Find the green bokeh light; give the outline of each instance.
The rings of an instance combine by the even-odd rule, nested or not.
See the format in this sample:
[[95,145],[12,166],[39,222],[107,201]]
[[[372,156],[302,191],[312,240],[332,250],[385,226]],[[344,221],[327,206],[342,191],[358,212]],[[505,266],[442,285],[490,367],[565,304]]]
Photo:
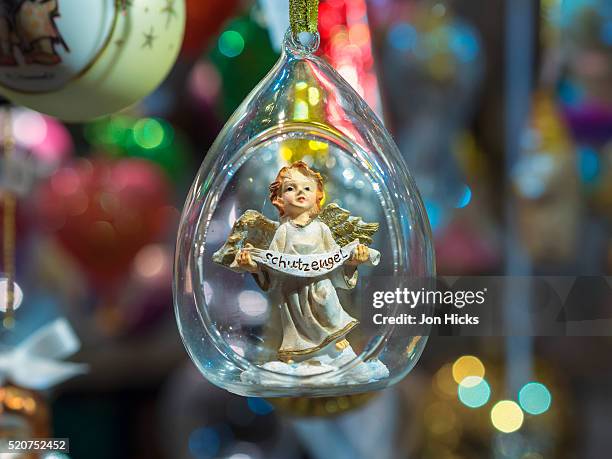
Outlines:
[[97,145],[101,144],[110,145],[120,144],[126,141],[126,138],[132,123],[129,118],[121,116],[114,116],[95,121],[85,125],[85,138],[92,144]]
[[158,164],[172,181],[179,181],[184,177],[188,163],[186,152],[192,148],[169,122],[161,118],[148,118],[136,119],[121,115],[114,115],[109,117],[86,124],[84,130],[87,141],[100,152],[107,156],[120,158],[127,157],[143,158]]
[[165,133],[163,125],[158,120],[150,118],[145,118],[136,122],[133,128],[133,134],[135,143],[141,147],[147,149],[153,149],[159,147],[164,141]]
[[232,30],[228,30],[221,34],[218,42],[218,46],[219,50],[224,56],[229,57],[235,57],[240,55],[243,51],[245,46],[245,42],[243,36],[239,32]]
[[489,401],[491,394],[490,386],[486,380],[477,376],[468,376],[458,385],[458,398],[463,404],[471,408],[478,408],[484,406]]
[[524,386],[519,392],[519,403],[522,409],[526,412],[533,415],[538,415],[548,411],[552,402],[552,397],[550,392],[545,385],[535,382],[530,382]]

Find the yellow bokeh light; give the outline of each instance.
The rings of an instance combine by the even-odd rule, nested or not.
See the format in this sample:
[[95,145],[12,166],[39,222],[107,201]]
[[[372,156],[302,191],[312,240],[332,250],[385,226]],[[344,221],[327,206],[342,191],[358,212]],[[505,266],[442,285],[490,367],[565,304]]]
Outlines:
[[349,40],[354,44],[360,46],[364,46],[369,44],[370,38],[370,34],[368,24],[364,23],[356,24],[350,27],[349,32]]
[[491,411],[491,420],[495,428],[504,433],[511,433],[517,431],[522,425],[524,421],[524,414],[519,405],[513,401],[507,400],[503,400],[494,405]]
[[30,414],[34,413],[36,409],[36,403],[34,399],[32,398],[26,398],[24,401],[23,405],[26,412]]
[[305,121],[309,119],[309,105],[305,100],[301,99],[296,99],[294,107],[294,115],[293,117],[294,121]]
[[348,34],[345,27],[343,26],[339,26],[339,27],[335,29],[335,31],[332,35],[331,42],[332,46],[344,46],[348,40]]
[[459,358],[452,366],[452,373],[454,381],[459,385],[466,377],[475,376],[483,379],[485,375],[485,368],[481,360],[474,356],[467,355]]
[[313,106],[317,105],[320,101],[320,92],[318,88],[314,87],[310,87],[308,90],[308,99],[309,103]]
[[23,407],[23,400],[21,397],[17,396],[13,396],[11,397],[7,397],[5,402],[7,407],[14,411],[21,410]]
[[442,81],[449,80],[447,79],[452,78],[456,71],[455,65],[444,55],[435,56],[428,62],[427,67],[431,75],[435,80]]
[[286,161],[291,162],[293,156],[293,152],[292,149],[286,146],[281,146],[280,149],[280,154],[282,158]]
[[328,144],[324,142],[312,140],[310,141],[309,142],[309,147],[310,149],[315,151],[328,149]]
[[456,397],[457,389],[456,385],[454,383],[452,373],[452,366],[449,362],[439,369],[434,378],[435,386],[441,394],[445,396],[450,399]]

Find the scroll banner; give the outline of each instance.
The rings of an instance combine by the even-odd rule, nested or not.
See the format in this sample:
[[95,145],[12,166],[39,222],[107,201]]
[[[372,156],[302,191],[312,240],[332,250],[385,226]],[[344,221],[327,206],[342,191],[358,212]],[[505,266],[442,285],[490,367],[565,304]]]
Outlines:
[[[334,251],[320,254],[302,255],[288,254],[274,251],[257,249],[255,248],[251,249],[251,256],[258,264],[266,266],[276,271],[286,274],[298,277],[319,277],[330,273],[341,266],[351,258],[353,252],[360,241],[356,240],[349,244]],[[378,264],[380,257],[380,253],[373,249],[369,248],[370,264],[374,265]]]

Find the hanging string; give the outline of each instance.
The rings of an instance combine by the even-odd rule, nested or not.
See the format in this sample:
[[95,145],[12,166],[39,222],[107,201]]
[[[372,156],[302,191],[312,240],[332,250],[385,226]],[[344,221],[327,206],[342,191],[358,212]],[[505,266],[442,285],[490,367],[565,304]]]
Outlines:
[[[15,278],[15,218],[16,200],[14,195],[10,190],[5,189],[2,195],[3,199],[3,259],[4,271],[7,279],[6,312],[3,322],[4,328],[12,328],[14,321],[13,317],[15,292],[14,284]],[[14,150],[15,142],[13,136],[11,114],[10,109],[6,108],[3,111],[3,152],[5,168],[9,167],[9,163]]]
[[318,14],[319,0],[290,0],[290,23],[291,29],[294,35],[304,32],[308,32],[314,34],[318,32]]

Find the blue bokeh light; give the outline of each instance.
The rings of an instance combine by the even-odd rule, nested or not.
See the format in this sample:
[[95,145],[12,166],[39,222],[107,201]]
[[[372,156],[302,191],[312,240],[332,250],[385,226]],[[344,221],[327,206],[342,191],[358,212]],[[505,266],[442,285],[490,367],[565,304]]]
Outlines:
[[537,415],[545,413],[550,408],[552,401],[552,396],[546,385],[536,382],[530,382],[521,389],[519,393],[519,404],[524,411],[530,414]]
[[583,183],[592,183],[597,181],[600,171],[600,159],[596,150],[588,146],[581,146],[578,151],[578,164],[580,176]]
[[190,451],[197,459],[206,459],[215,457],[219,452],[221,444],[221,439],[219,434],[213,427],[202,427],[195,430],[190,434],[188,442]]
[[491,392],[490,386],[484,378],[473,376],[469,376],[460,383],[458,387],[458,398],[463,404],[470,408],[479,408],[485,405],[490,400]]
[[471,201],[472,197],[472,192],[471,188],[467,185],[464,185],[462,194],[461,195],[456,205],[456,208],[464,208],[468,206]]
[[580,104],[585,98],[584,93],[584,89],[580,87],[573,82],[567,80],[563,80],[558,87],[558,95],[562,103],[569,106],[575,106]]
[[480,51],[480,44],[478,39],[474,32],[468,27],[464,25],[455,25],[452,29],[452,36],[450,42],[450,47],[453,52],[458,58],[460,60],[464,62],[472,62],[477,58]]
[[249,407],[251,411],[258,415],[266,415],[272,412],[274,409],[272,405],[262,398],[253,397],[249,397],[247,401]]
[[398,23],[391,28],[388,34],[387,39],[390,45],[395,49],[401,51],[408,51],[413,50],[416,46],[418,38],[418,33],[414,27],[407,23]]

